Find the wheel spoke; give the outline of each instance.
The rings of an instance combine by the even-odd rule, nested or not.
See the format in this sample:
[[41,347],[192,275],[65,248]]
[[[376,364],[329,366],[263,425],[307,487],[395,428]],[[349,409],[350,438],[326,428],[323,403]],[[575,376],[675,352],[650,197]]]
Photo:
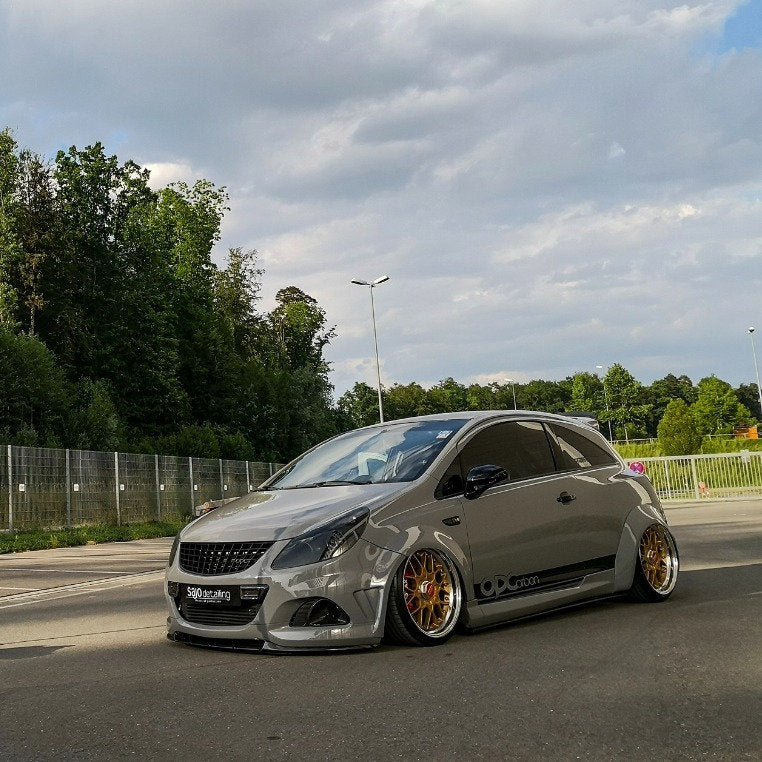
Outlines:
[[639,554],[642,571],[649,585],[657,592],[664,592],[673,584],[676,567],[674,561],[675,553],[670,536],[665,529],[659,526],[652,526],[645,530],[642,536],[639,548]]
[[452,606],[453,601],[451,573],[439,555],[433,551],[421,550],[413,554],[407,561],[403,574],[404,584],[403,591],[405,603],[409,614],[418,629],[425,633],[436,633],[449,624],[454,614]]

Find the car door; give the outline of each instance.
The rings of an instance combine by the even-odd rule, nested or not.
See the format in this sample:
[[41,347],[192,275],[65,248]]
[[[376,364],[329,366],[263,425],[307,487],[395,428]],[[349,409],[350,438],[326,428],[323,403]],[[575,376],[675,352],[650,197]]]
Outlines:
[[559,587],[587,572],[598,555],[595,540],[586,533],[577,518],[574,495],[574,473],[558,473],[553,451],[556,444],[542,424],[535,421],[511,421],[492,424],[479,431],[461,447],[460,462],[464,478],[473,466],[491,464],[506,468],[510,479],[493,487],[474,499],[463,499],[468,532],[474,580],[474,594],[478,601],[486,603]]
[[613,565],[625,519],[637,502],[636,496],[626,481],[611,478],[621,470],[621,464],[603,442],[597,443],[601,436],[594,432],[585,432],[579,427],[549,422],[546,426],[550,437],[558,470],[565,480],[564,490],[575,499],[567,503],[569,519],[568,536],[575,545],[585,545],[590,548],[590,561],[607,568]]

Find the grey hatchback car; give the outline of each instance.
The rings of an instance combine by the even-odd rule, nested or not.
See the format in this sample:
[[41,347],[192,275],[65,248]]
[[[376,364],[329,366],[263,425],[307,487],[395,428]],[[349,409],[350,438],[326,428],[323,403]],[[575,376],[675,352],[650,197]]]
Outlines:
[[438,645],[450,638],[458,626],[471,631],[600,597],[627,594],[639,601],[664,601],[675,588],[679,565],[678,551],[659,500],[646,476],[629,470],[601,434],[569,417],[529,411],[449,413],[394,421],[352,431],[319,444],[280,470],[256,490],[191,522],[176,537],[165,576],[169,639],[186,643],[227,648],[303,651],[375,646],[384,640],[412,645]]

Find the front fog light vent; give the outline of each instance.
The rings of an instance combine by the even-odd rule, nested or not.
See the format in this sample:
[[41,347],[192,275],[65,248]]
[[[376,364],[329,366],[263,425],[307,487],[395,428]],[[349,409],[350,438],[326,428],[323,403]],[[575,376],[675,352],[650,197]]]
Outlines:
[[322,598],[311,598],[305,600],[299,607],[290,620],[290,627],[311,627],[345,625],[350,623],[349,617],[343,609],[330,600]]
[[173,598],[177,598],[179,591],[179,583],[172,581],[167,581],[167,591],[169,596]]
[[242,585],[240,588],[240,597],[242,601],[246,601],[261,602],[264,598],[268,588],[266,585]]

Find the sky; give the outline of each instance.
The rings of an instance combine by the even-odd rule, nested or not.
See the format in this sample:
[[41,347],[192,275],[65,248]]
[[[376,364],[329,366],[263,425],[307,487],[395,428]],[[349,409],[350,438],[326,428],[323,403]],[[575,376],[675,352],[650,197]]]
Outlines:
[[110,153],[150,168],[154,187],[205,178],[229,189],[230,206],[214,256],[221,266],[230,247],[256,249],[264,272],[260,310],[273,308],[276,290],[294,284],[317,299],[338,334],[326,350],[337,397],[357,381],[376,384],[369,290],[349,281],[390,275],[374,292],[382,382],[433,384],[450,376],[463,383],[558,378],[620,362],[644,384],[673,372],[698,380],[713,373],[735,385],[756,379],[748,326],[757,325],[757,352],[762,360],[762,0],[566,0],[179,0],[0,0],[0,127],[10,127],[20,145],[52,158],[58,150],[101,141]]

